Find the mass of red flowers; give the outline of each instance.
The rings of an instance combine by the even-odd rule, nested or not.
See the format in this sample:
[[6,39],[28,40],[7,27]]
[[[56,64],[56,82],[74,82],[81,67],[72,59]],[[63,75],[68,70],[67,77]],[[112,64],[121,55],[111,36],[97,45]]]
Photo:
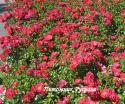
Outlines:
[[[6,0],[7,6],[3,9],[7,10],[2,14],[0,16],[0,20],[4,25],[5,30],[6,29],[7,33],[0,37],[0,104],[124,104],[125,100],[125,0],[57,0],[16,0],[12,2]],[[46,87],[53,88],[73,88],[73,91],[64,91],[60,92],[48,91],[45,89]],[[75,90],[76,87],[80,89],[86,88],[87,89],[97,89],[94,91],[79,91]]]

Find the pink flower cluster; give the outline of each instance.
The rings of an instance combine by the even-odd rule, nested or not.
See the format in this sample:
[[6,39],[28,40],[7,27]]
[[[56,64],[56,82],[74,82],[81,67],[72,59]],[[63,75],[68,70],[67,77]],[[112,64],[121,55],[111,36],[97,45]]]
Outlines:
[[45,88],[44,90],[45,84],[43,83],[38,83],[34,85],[30,88],[32,89],[26,93],[22,98],[22,99],[24,103],[28,103],[32,101],[32,98],[33,100],[36,94],[37,93],[38,93],[42,96],[45,96],[46,94]]

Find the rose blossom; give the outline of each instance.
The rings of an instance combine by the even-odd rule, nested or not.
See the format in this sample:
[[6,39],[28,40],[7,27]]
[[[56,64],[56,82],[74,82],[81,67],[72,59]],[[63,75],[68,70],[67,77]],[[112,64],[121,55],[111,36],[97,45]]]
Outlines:
[[67,82],[65,80],[61,80],[58,82],[58,86],[62,88],[62,87],[66,86]]
[[7,89],[5,94],[6,98],[11,99],[13,98],[14,94],[15,94],[13,89],[9,88],[10,89]]

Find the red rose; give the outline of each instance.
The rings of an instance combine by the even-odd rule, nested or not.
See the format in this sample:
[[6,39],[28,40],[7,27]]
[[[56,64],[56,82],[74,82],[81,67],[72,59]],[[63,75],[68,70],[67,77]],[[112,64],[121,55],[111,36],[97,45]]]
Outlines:
[[16,81],[12,83],[13,88],[16,88],[19,84],[20,83]]
[[125,17],[125,8],[121,10],[121,16]]
[[58,86],[61,88],[65,87],[67,83],[65,80],[61,80],[58,82]]
[[101,97],[105,99],[107,99],[110,95],[110,90],[108,89],[103,89],[101,92]]
[[6,98],[11,99],[13,98],[14,94],[14,90],[10,88],[8,89],[7,90],[5,94]]
[[28,95],[24,95],[22,98],[23,102],[27,103],[30,102],[31,99],[30,98]]
[[77,80],[76,78],[74,82],[76,86],[77,85],[81,83],[82,81],[82,79],[78,78]]
[[123,73],[120,74],[120,78],[125,84],[125,74]]
[[43,83],[40,83],[36,84],[36,91],[38,92],[42,92],[44,89],[45,85]]

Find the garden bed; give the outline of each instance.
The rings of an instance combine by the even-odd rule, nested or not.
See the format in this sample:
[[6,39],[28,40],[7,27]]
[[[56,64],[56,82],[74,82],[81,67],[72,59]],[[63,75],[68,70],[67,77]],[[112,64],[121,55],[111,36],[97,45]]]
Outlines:
[[0,47],[3,51],[0,55],[0,104],[69,104],[124,104],[125,100],[125,31],[125,0],[78,0],[76,1],[70,0],[19,0],[9,3],[7,1],[8,5],[6,8],[7,11],[2,15],[0,17],[0,21],[4,23],[4,27],[7,31],[7,35],[0,37]]

